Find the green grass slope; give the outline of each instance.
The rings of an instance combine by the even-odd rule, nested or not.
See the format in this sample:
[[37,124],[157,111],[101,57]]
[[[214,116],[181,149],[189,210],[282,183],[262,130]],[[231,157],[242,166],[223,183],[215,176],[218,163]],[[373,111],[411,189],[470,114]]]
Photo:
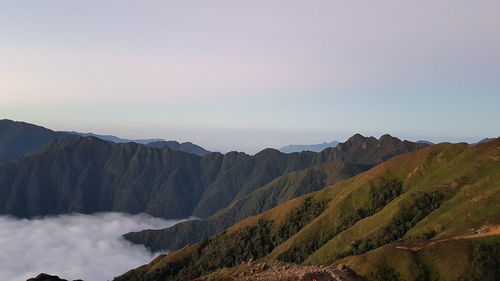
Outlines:
[[277,205],[292,199],[311,192],[316,191],[333,184],[340,180],[351,177],[361,172],[363,168],[337,160],[314,166],[314,167],[284,175],[277,178],[268,184],[244,197],[234,201],[227,207],[219,211],[215,214],[204,220],[196,220],[183,222],[173,227],[157,230],[146,230],[124,234],[125,239],[135,243],[144,245],[154,252],[166,249],[176,250],[190,243],[197,242],[210,237],[226,229],[232,225],[248,217],[256,215],[268,210]]
[[[134,243],[141,244],[155,251],[168,249],[176,250],[190,243],[198,242],[214,235],[224,230],[230,226],[248,217],[264,212],[281,203],[336,183],[337,181],[351,177],[376,165],[396,155],[419,149],[428,145],[405,141],[386,135],[377,139],[373,137],[364,137],[358,134],[352,137],[344,143],[340,143],[336,147],[326,149],[319,153],[314,153],[313,167],[301,171],[289,173],[281,176],[267,184],[246,195],[238,196],[232,202],[228,202],[229,206],[204,220],[187,221],[166,229],[156,230],[145,230],[124,235],[126,239]],[[209,189],[207,193],[210,197],[204,197],[201,202],[213,208],[222,196],[226,196],[233,190],[217,183],[212,185],[216,189]],[[278,159],[284,155],[276,151],[268,149],[267,151]],[[269,162],[264,169],[275,170],[277,165]],[[293,158],[304,153],[294,153],[289,155]],[[262,158],[260,152],[255,159]],[[193,214],[197,215],[198,207]]]
[[[395,157],[368,171],[324,189],[284,203],[260,215],[246,219],[218,235],[165,256],[159,257],[152,263],[131,271],[115,280],[189,280],[225,267],[231,267],[249,260],[277,260],[308,264],[328,264],[345,262],[367,278],[373,280],[442,280],[436,276],[446,275],[449,280],[473,280],[482,272],[498,281],[500,277],[494,266],[497,255],[498,243],[494,236],[475,239],[454,239],[459,235],[471,235],[471,229],[481,228],[485,225],[495,226],[500,224],[500,139],[474,146],[444,143]],[[395,243],[418,243],[430,243],[422,252],[422,258],[410,253],[402,252],[392,256]],[[461,271],[448,274],[456,266],[448,256],[458,256],[457,260],[463,263]],[[381,263],[363,263],[362,258],[367,259],[379,253]],[[438,261],[432,256],[436,251],[444,257]],[[449,239],[442,243],[430,244],[435,240]]]

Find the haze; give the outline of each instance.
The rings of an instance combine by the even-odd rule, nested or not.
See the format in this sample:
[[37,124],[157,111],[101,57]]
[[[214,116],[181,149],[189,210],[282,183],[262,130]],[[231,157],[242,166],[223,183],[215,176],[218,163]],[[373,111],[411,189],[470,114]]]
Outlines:
[[254,152],[266,147],[277,147],[291,143],[317,143],[334,140],[342,140],[355,133],[378,136],[386,132],[402,138],[436,141],[476,141],[484,137],[500,135],[500,78],[500,1],[443,0],[405,1],[394,0],[372,1],[263,1],[137,1],[123,0],[101,1],[38,1],[1,1],[0,9],[0,117],[40,124],[53,129],[113,134],[127,138],[159,138],[194,142],[214,151],[240,150]]

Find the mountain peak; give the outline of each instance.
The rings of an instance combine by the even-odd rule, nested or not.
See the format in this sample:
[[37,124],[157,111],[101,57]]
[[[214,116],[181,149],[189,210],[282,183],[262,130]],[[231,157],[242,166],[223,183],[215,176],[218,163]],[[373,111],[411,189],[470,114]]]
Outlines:
[[349,138],[346,142],[347,143],[358,143],[363,141],[367,138],[366,137],[358,133],[354,135]]
[[385,134],[383,135],[379,138],[379,142],[383,142],[398,141],[398,142],[401,141],[399,138],[394,137],[389,134]]

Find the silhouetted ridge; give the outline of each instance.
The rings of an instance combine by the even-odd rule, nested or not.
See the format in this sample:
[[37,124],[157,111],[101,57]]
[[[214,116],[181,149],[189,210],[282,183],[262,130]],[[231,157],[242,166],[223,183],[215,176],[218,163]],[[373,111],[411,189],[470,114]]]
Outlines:
[[27,123],[4,119],[0,121],[0,164],[16,160],[39,148],[43,145],[55,139],[67,137],[71,135],[50,130],[42,127]]

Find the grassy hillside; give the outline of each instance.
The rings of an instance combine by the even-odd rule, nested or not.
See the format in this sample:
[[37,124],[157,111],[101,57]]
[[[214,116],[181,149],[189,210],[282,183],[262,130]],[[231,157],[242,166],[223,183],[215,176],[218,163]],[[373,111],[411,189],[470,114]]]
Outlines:
[[[234,266],[244,261],[259,259],[264,261],[277,260],[312,265],[345,262],[365,277],[374,280],[438,280],[436,276],[447,274],[449,280],[473,279],[483,273],[495,280],[500,279],[500,273],[493,267],[499,243],[496,235],[465,240],[456,237],[471,234],[471,229],[480,229],[487,225],[492,227],[500,224],[500,138],[490,142],[474,146],[444,143],[395,157],[368,171],[327,188],[284,203],[260,215],[246,219],[213,238],[187,247],[168,255],[159,257],[152,263],[127,273],[116,280],[188,280],[224,267]],[[418,252],[424,258],[416,258],[412,253],[391,256],[395,249],[394,243],[418,243],[431,245]],[[463,270],[448,274],[456,265],[451,262],[451,258],[435,260],[433,250],[443,257],[461,255],[456,259],[464,263]],[[380,263],[367,263],[362,261],[375,256]],[[442,243],[431,243],[443,239],[450,239]],[[411,271],[416,267],[421,271]]]
[[197,242],[210,237],[226,229],[232,225],[246,218],[266,211],[279,204],[308,193],[319,190],[338,181],[355,175],[361,172],[363,168],[354,165],[350,165],[338,160],[314,166],[314,167],[284,175],[279,177],[248,195],[234,201],[227,207],[219,211],[215,214],[204,220],[187,221],[166,229],[156,230],[146,230],[129,233],[123,236],[128,240],[138,244],[143,244],[154,252],[166,249],[178,249],[190,243]]
[[[283,175],[277,178],[266,185],[245,196],[236,199],[225,208],[205,220],[187,221],[166,229],[158,230],[147,230],[126,234],[125,238],[134,243],[142,244],[155,251],[167,249],[173,250],[178,249],[190,243],[197,242],[210,237],[224,230],[230,226],[250,216],[259,214],[279,204],[302,195],[318,190],[335,183],[340,180],[351,177],[376,165],[393,156],[427,146],[406,141],[401,141],[388,135],[383,135],[379,140],[372,137],[364,137],[358,134],[352,137],[344,143],[339,144],[334,148],[330,148],[315,154],[313,162],[317,164],[310,168],[300,171]],[[206,198],[201,201],[212,206],[221,196],[231,192],[218,186],[219,195]],[[265,150],[273,154],[282,155],[274,150]],[[267,169],[275,169],[270,164]],[[294,152],[291,156],[300,154]]]
[[339,264],[345,264],[370,280],[406,280],[410,281],[429,280],[441,280],[445,281],[460,280],[474,280],[497,281],[500,275],[500,236],[497,231],[495,235],[472,237],[455,237],[451,239],[394,243],[369,252],[362,255],[348,257],[335,262]]

